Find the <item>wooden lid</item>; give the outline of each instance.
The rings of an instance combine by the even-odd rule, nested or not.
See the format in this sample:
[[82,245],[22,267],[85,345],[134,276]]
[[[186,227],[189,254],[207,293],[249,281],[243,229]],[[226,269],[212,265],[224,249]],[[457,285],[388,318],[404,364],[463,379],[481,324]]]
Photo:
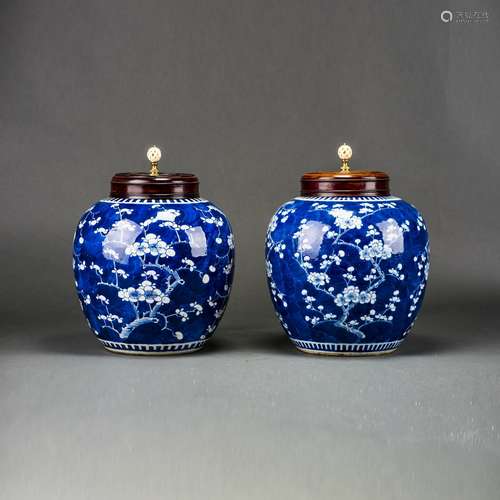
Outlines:
[[389,183],[389,177],[386,173],[378,171],[351,171],[347,172],[336,171],[332,172],[312,172],[304,174],[301,179],[301,196],[387,196],[390,194]]
[[147,173],[117,173],[112,177],[110,197],[127,198],[127,197],[142,198],[195,198],[199,197],[199,180],[195,175],[187,173],[160,173],[154,176]]
[[350,171],[349,162],[352,156],[352,150],[350,146],[344,143],[338,149],[338,155],[341,161],[341,166],[339,171],[324,171],[307,173],[302,176],[301,183],[301,196],[387,196],[390,194],[389,185],[389,177],[386,173],[378,171]]
[[199,197],[199,180],[195,175],[187,173],[160,173],[158,169],[158,163],[162,155],[161,151],[157,146],[152,146],[147,151],[147,157],[151,164],[151,168],[149,173],[142,172],[136,173],[118,173],[114,175],[111,181],[110,197],[127,198],[195,198]]

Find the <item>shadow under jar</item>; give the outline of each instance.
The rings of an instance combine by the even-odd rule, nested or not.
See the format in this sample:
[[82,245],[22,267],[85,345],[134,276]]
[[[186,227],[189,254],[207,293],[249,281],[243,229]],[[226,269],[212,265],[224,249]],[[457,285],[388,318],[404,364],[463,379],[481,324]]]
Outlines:
[[[84,213],[77,227],[74,240],[74,271],[78,296],[89,326],[106,349],[116,352],[134,354],[162,354],[187,353],[200,349],[212,335],[225,309],[230,293],[233,275],[234,248],[231,227],[224,213],[212,203],[199,197],[198,178],[191,174],[164,174],[157,171],[157,160],[152,162],[151,173],[119,173],[112,178],[110,198],[101,200]],[[159,159],[160,153],[150,154],[152,147],[148,152],[148,159]]]
[[307,173],[303,175],[301,196],[281,206],[271,220],[266,237],[266,259],[268,283],[276,313],[284,329],[297,348],[308,353],[339,355],[366,355],[392,352],[402,343],[413,325],[423,299],[429,268],[429,246],[428,235],[423,218],[414,207],[401,199],[390,195],[388,175],[384,172],[368,171],[350,171],[348,163],[353,151],[346,144],[338,148],[342,166],[340,171]]

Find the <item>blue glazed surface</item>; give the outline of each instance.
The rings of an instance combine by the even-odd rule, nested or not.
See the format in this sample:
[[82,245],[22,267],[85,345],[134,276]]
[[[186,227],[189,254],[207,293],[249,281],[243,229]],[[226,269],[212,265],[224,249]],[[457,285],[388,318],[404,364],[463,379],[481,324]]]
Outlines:
[[212,204],[204,200],[156,200],[110,199],[100,201],[83,214],[75,234],[74,245],[74,269],[77,291],[82,308],[91,328],[106,347],[119,350],[158,352],[173,352],[199,348],[213,333],[224,311],[230,292],[233,274],[234,249],[231,228],[224,214]]
[[266,260],[268,281],[273,302],[280,322],[294,343],[301,348],[313,351],[340,351],[359,352],[393,350],[404,339],[413,324],[423,299],[429,269],[429,247],[426,226],[421,216],[413,206],[396,197],[369,197],[357,198],[318,197],[314,198],[298,198],[280,207],[269,225],[266,243]]

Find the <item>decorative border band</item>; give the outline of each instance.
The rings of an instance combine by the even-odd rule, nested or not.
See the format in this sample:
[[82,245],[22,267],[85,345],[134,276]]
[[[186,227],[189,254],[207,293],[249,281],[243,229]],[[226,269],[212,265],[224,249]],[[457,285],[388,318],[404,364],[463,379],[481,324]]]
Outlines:
[[117,342],[98,339],[106,347],[115,351],[132,352],[138,352],[146,354],[165,353],[170,353],[191,351],[199,349],[206,343],[208,339],[191,342],[182,343],[160,344],[136,344]]
[[330,343],[307,341],[291,338],[290,340],[299,348],[312,351],[339,352],[349,352],[353,353],[362,352],[376,352],[394,350],[402,343],[404,339],[389,342],[375,343]]
[[100,200],[100,202],[107,203],[114,203],[137,204],[141,204],[145,205],[152,204],[185,204],[200,203],[207,202],[207,200],[200,198],[178,198],[166,199],[132,198],[105,198],[107,199]]
[[391,196],[326,196],[301,196],[295,198],[295,200],[308,201],[314,201],[337,202],[378,202],[399,201],[402,199],[397,197]]

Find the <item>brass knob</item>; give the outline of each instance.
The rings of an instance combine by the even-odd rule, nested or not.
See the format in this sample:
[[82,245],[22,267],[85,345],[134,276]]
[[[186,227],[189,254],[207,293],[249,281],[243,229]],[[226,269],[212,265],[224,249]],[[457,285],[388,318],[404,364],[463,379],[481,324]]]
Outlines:
[[151,164],[150,173],[151,176],[158,176],[159,174],[158,167],[158,163],[161,158],[161,151],[158,147],[154,146],[151,146],[147,151],[147,157]]
[[341,161],[341,167],[340,169],[342,173],[348,173],[350,170],[348,162],[351,159],[352,155],[352,148],[348,145],[344,143],[338,149],[338,155]]

